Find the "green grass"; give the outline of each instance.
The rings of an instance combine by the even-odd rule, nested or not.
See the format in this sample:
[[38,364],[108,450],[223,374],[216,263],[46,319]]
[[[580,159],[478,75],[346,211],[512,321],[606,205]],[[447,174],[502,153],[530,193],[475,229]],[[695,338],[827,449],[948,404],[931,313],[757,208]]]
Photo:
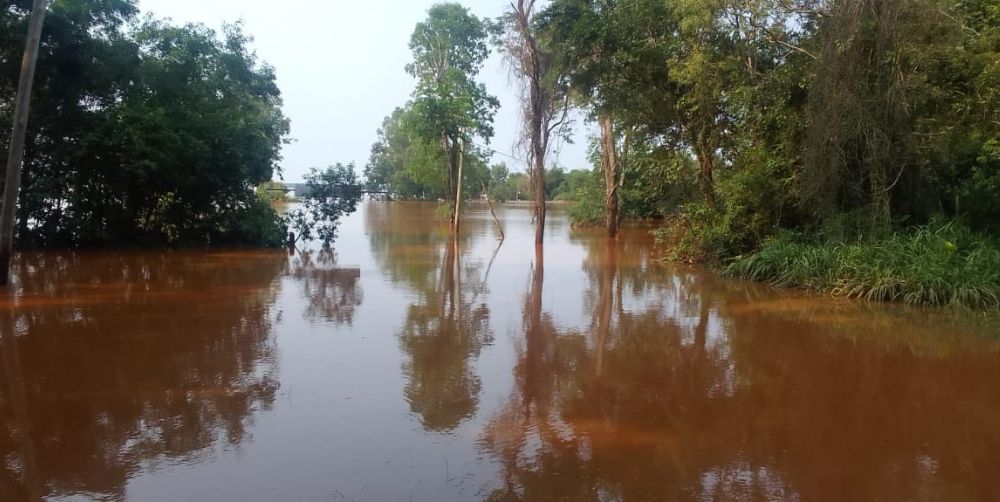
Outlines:
[[889,301],[928,306],[949,306],[978,310],[1000,310],[1000,243],[972,232],[963,226],[952,223],[935,223],[884,239],[846,243],[820,243],[804,241],[800,236],[790,234],[782,235],[767,243],[754,254],[738,258],[725,269],[728,276],[769,283],[781,287],[797,287],[830,292],[835,295],[877,301]]

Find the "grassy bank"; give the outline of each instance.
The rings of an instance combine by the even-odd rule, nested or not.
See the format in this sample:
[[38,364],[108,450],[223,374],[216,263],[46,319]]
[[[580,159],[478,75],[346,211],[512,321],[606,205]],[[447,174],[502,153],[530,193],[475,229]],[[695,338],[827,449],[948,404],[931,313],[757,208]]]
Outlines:
[[785,234],[767,243],[754,254],[737,259],[725,269],[728,276],[764,282],[783,287],[796,287],[824,291],[841,296],[871,300],[904,302],[912,305],[950,306],[979,310],[1000,310],[1000,243],[955,224],[933,224],[885,239],[847,243],[824,243],[807,240],[800,235]]

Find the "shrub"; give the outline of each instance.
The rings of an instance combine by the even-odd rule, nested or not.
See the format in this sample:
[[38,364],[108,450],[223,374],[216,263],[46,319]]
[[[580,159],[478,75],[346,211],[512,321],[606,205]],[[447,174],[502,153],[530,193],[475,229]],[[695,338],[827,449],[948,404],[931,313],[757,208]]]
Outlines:
[[739,278],[764,282],[783,287],[798,287],[826,291],[839,296],[881,301],[896,301],[916,305],[951,306],[980,310],[994,310],[1000,308],[1000,244],[973,232],[967,227],[954,223],[936,221],[903,234],[896,234],[886,239],[827,243],[810,242],[800,234],[784,233],[769,241],[756,253],[737,259],[726,268],[727,274]]

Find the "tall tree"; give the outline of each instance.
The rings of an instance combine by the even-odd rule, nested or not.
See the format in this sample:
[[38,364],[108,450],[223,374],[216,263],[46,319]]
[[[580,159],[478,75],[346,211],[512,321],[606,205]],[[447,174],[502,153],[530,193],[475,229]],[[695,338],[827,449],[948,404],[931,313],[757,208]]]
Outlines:
[[[39,55],[37,81],[25,143],[23,171],[15,228],[18,247],[62,247],[119,243],[166,244],[178,242],[280,244],[285,240],[274,211],[256,198],[253,187],[275,176],[288,123],[281,111],[281,98],[273,69],[258,61],[251,48],[251,40],[238,25],[224,27],[222,34],[199,25],[175,26],[149,18],[136,24],[137,7],[130,0],[61,0],[50,5]],[[11,31],[27,24],[24,1],[0,11],[0,121],[7,122],[12,104]]]
[[648,133],[654,123],[665,123],[672,115],[674,96],[669,81],[665,38],[673,35],[675,25],[668,13],[666,4],[659,0],[555,0],[541,14],[545,31],[550,32],[557,62],[569,77],[575,103],[587,109],[600,126],[600,163],[605,185],[605,223],[609,236],[616,237],[620,220],[620,190],[627,172],[629,133],[615,130]]
[[9,279],[10,263],[13,246],[14,222],[17,210],[17,199],[21,181],[21,168],[23,160],[25,139],[33,84],[46,8],[46,0],[35,0],[27,34],[17,94],[13,128],[9,148],[3,197],[0,213],[0,285],[6,285]]
[[462,180],[460,170],[464,160],[464,144],[476,136],[488,142],[493,134],[493,120],[500,102],[488,93],[484,84],[474,81],[489,54],[487,25],[461,5],[452,2],[434,5],[428,12],[428,18],[417,25],[411,37],[410,46],[414,59],[407,67],[407,71],[418,80],[414,95],[413,110],[422,116],[426,137],[438,139],[447,162],[450,201],[452,205],[451,218],[454,228],[458,229]]
[[534,0],[516,0],[502,21],[505,25],[505,35],[500,42],[514,73],[520,81],[523,118],[523,141],[527,154],[534,195],[535,221],[536,227],[535,242],[538,246],[543,243],[546,212],[545,181],[545,162],[553,135],[559,133],[566,123],[568,100],[568,81],[555,62],[555,57],[548,36],[540,28]]

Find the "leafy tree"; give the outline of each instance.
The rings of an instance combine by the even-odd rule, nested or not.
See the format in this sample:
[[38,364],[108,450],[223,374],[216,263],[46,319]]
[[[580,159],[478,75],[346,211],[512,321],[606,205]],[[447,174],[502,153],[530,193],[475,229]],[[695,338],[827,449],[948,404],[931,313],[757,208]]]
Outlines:
[[[101,1],[66,0],[52,3],[39,59],[38,89],[31,116],[17,224],[18,245],[43,247],[97,245],[114,243],[161,244],[192,242],[274,244],[282,242],[282,235],[263,236],[255,230],[248,234],[244,222],[252,217],[269,219],[268,228],[279,229],[277,213],[259,205],[253,188],[274,176],[288,129],[273,69],[259,62],[250,47],[252,41],[238,25],[227,26],[221,34],[198,25],[175,26],[150,18],[137,23],[135,2],[120,0]],[[0,66],[0,123],[10,121],[8,93],[12,48],[7,30],[24,22],[24,1],[0,10]]]
[[[617,235],[619,222],[620,188],[628,171],[628,147],[630,134],[647,133],[672,115],[675,98],[666,65],[669,44],[662,41],[663,37],[673,32],[675,23],[668,13],[665,3],[659,0],[554,0],[542,14],[544,29],[549,32],[556,52],[557,63],[569,77],[575,100],[578,105],[585,107],[600,126],[600,163],[605,185],[605,224],[610,236]],[[649,41],[651,36],[661,38],[653,42]]]
[[303,201],[304,207],[290,212],[286,216],[290,233],[289,240],[292,245],[300,240],[306,242],[318,240],[324,249],[329,248],[336,238],[340,219],[354,212],[362,195],[362,187],[357,178],[354,165],[338,163],[322,170],[313,167],[305,177],[307,193]]
[[[409,103],[406,107],[396,109],[384,122],[365,169],[366,186],[372,192],[385,192],[394,197],[429,200],[448,199],[450,191],[448,173],[440,168],[446,163],[444,154],[439,145],[424,135],[427,127],[423,116],[415,112]],[[482,191],[482,184],[488,181],[487,152],[473,146],[468,146],[463,159],[463,168],[462,192],[468,196]]]
[[420,117],[416,124],[425,141],[438,140],[447,163],[448,197],[452,204],[451,218],[456,229],[458,224],[458,205],[463,181],[461,172],[470,140],[476,136],[488,142],[493,134],[492,124],[499,102],[475,78],[489,54],[487,24],[469,12],[467,8],[455,3],[444,3],[433,6],[428,12],[428,18],[417,25],[411,37],[410,46],[414,59],[406,70],[419,81],[413,95],[412,112]]

